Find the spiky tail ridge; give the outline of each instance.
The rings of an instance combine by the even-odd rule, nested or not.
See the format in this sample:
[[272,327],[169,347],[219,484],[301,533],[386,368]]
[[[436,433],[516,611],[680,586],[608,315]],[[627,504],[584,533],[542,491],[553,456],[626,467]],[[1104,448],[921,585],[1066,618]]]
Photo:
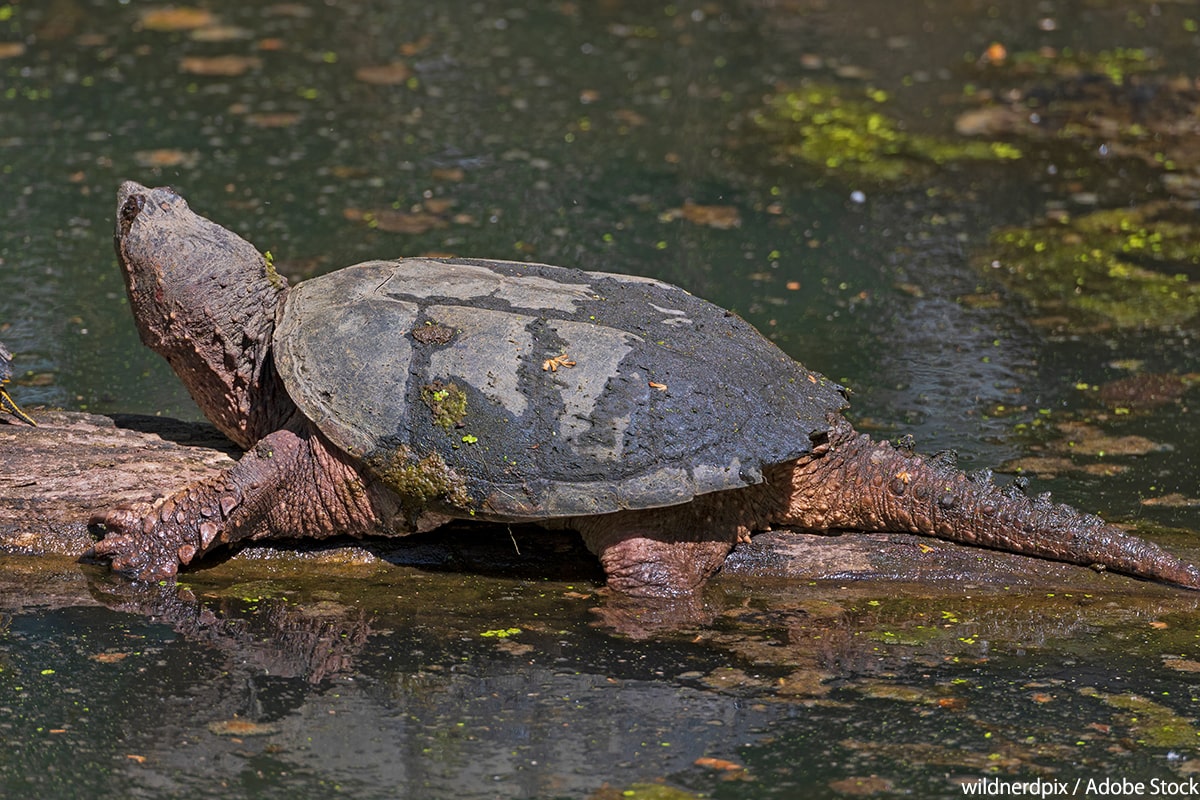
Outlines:
[[792,475],[792,498],[782,523],[811,530],[903,531],[928,535],[950,541],[1095,567],[1200,590],[1200,569],[1179,559],[1157,545],[1127,533],[1093,515],[1050,501],[1048,494],[1031,500],[1022,491],[997,487],[986,473],[973,479],[945,460],[912,454],[855,432],[846,422],[836,419],[827,441],[818,446],[812,457],[798,461]]

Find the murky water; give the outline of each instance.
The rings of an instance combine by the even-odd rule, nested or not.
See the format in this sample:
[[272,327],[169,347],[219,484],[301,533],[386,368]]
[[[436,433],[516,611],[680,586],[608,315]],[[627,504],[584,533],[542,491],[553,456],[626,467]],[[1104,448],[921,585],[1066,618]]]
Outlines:
[[[138,2],[50,0],[0,5],[0,335],[17,357],[14,394],[24,406],[200,416],[169,369],[138,343],[110,248],[114,193],[121,179],[176,186],[198,210],[249,237],[292,281],[368,258],[433,253],[526,259],[662,277],[744,315],[800,360],[854,388],[854,419],[883,437],[913,432],[922,450],[955,449],[970,468],[1019,461],[1060,498],[1106,515],[1195,533],[1200,527],[1197,404],[1196,261],[1183,256],[1162,267],[1149,252],[1136,264],[1172,278],[1182,316],[1151,311],[1148,324],[1124,325],[1023,293],[993,269],[995,231],[1167,199],[1190,211],[1197,163],[1186,144],[1199,72],[1196,5],[924,2],[897,14],[894,2],[523,3],[441,2],[209,3],[189,13]],[[959,782],[979,779],[1187,778],[1195,768],[1195,598],[1127,581],[1128,595],[964,594],[954,587],[787,587],[726,578],[714,586],[712,626],[638,642],[593,626],[594,575],[568,581],[395,570],[312,585],[268,569],[253,582],[231,564],[195,576],[184,596],[123,596],[120,583],[70,564],[48,569],[6,560],[0,650],[0,790],[7,796],[71,797],[116,792],[129,796],[580,797],[777,797],[899,793],[962,797]],[[819,137],[797,132],[816,117],[826,129],[859,104],[858,127],[903,131],[878,160],[903,167],[899,176],[805,155]],[[975,141],[1002,141],[1022,152],[1016,160],[937,155],[915,135],[961,145],[954,124],[980,109],[993,113]],[[832,107],[795,113],[783,130],[763,123],[775,99],[807,86],[835,92]],[[1168,376],[1166,400],[1105,386],[1146,376]]]

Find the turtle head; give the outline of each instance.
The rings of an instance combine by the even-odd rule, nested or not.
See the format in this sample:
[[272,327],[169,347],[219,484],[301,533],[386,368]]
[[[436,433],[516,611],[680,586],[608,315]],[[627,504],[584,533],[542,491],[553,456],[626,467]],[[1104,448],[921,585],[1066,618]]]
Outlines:
[[192,212],[185,200],[171,188],[149,188],[127,181],[118,190],[115,245],[141,341],[168,360],[206,416],[230,439],[245,448],[281,425],[294,410],[273,367],[270,355],[276,308],[286,290],[286,281],[277,275],[257,249],[236,234]]

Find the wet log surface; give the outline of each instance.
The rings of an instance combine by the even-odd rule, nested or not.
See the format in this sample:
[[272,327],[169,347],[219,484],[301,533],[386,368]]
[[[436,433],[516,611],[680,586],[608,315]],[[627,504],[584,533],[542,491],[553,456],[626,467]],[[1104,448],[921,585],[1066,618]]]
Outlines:
[[[149,416],[38,412],[39,427],[0,423],[0,548],[10,553],[46,557],[61,569],[62,556],[79,557],[95,540],[86,523],[93,513],[119,503],[152,498],[229,466],[239,452],[210,425]],[[1128,578],[1011,554],[965,547],[909,534],[851,534],[830,536],[778,531],[757,535],[751,544],[739,546],[725,565],[724,575],[814,581],[885,580],[933,588],[955,585],[1046,587],[1064,589],[1135,589],[1140,583]],[[420,536],[319,542],[280,542],[246,547],[231,558],[303,560],[343,566],[387,562],[436,570],[459,570],[576,580],[603,580],[598,567],[575,536],[530,527],[461,524]]]
[[118,503],[152,498],[169,487],[182,485],[202,478],[232,464],[238,451],[211,426],[146,416],[120,415],[109,417],[80,413],[38,412],[39,428],[16,424],[0,424],[0,547],[32,554],[78,555],[89,547],[93,540],[86,523],[93,513]]

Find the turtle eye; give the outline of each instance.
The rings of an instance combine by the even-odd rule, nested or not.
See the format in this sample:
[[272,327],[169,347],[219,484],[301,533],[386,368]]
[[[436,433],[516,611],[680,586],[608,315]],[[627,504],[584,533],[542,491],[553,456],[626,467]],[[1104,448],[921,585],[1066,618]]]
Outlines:
[[128,234],[130,227],[135,219],[145,206],[147,198],[142,194],[132,194],[126,200],[121,209],[119,223],[122,235]]

